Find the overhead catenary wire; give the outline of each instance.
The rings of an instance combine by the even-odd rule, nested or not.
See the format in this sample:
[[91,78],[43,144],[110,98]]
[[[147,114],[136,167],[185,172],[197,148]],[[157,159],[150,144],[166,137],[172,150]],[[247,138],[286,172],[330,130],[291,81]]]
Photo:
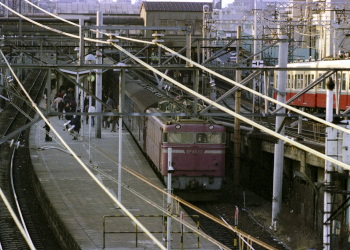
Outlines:
[[[150,205],[163,212],[175,219],[177,222],[182,223],[188,228],[190,229],[197,234],[198,234],[202,237],[210,241],[216,245],[224,249],[230,249],[224,245],[202,231],[199,230],[193,226],[189,223],[181,220],[179,217],[172,214],[168,211],[140,193],[138,192],[134,189],[125,184],[122,184],[122,187],[137,196],[144,201],[150,204]],[[118,180],[98,167],[96,167],[92,164],[90,164],[88,160],[86,160],[86,164],[95,170],[99,173],[112,181],[118,184]],[[143,181],[147,184],[154,184],[145,177],[141,175],[136,175],[134,176]],[[156,189],[159,191],[164,192],[163,188],[157,187]],[[122,166],[123,169],[127,171],[128,170],[132,170],[125,166]],[[110,160],[117,165],[118,163],[112,159]],[[166,190],[164,194],[169,195]],[[174,198],[174,196],[172,193],[172,197]],[[140,173],[134,172],[138,174]]]
[[23,0],[26,2],[36,8],[53,17],[62,21],[70,24],[74,26],[80,27],[80,25],[65,19],[58,16],[44,9],[37,5],[36,5],[28,0]]
[[6,207],[10,213],[16,225],[19,229],[24,238],[31,250],[35,250],[36,249],[29,237],[27,236],[26,232],[18,218],[15,212],[12,208],[8,200],[3,192],[2,188],[0,186],[0,196],[1,198],[4,202]]
[[[334,128],[350,134],[350,131],[344,128],[328,122],[319,118],[302,111],[264,95],[256,91],[251,89],[217,73],[187,58],[165,46],[161,44],[145,41],[134,39],[126,38],[121,36],[115,35],[117,38],[124,39],[128,39],[137,42],[155,44],[189,62],[194,66],[198,67],[226,81],[250,92],[256,95],[266,99],[272,102],[280,105],[290,110],[309,118]],[[256,123],[249,120],[247,123],[260,129],[268,133],[276,136],[276,137],[285,141],[308,152],[312,152],[319,157],[332,162],[344,168],[349,169],[350,166],[326,156],[301,144],[282,136],[270,130],[263,127]],[[80,37],[75,35],[57,30],[41,24],[30,19],[13,10],[2,3],[0,3],[2,5],[9,10],[21,17],[44,28],[48,29],[55,32],[75,38],[80,39]],[[161,75],[165,78],[181,88],[185,89],[186,87],[167,76],[158,71],[157,74]],[[88,38],[84,38],[84,40],[109,44],[111,43],[103,41]],[[197,96],[205,101],[210,103],[214,106],[214,102],[204,97],[202,99],[199,94]],[[238,114],[232,114],[235,113],[227,109],[228,112],[235,116],[240,117],[245,120],[248,120]],[[145,66],[146,63],[138,59],[138,62]],[[197,93],[187,88],[192,94]],[[117,48],[122,49],[117,44]],[[139,58],[133,57],[134,60]],[[129,56],[133,56],[129,52]]]
[[[236,233],[238,233],[247,238],[249,237],[253,242],[270,250],[276,249],[275,248],[244,232],[237,228],[233,228],[224,223],[223,222],[223,221],[199,208],[190,203],[175,195],[171,194],[172,198],[173,199],[178,202],[190,208],[217,223]],[[155,184],[144,176],[138,172],[124,165],[122,167],[124,171],[125,171],[152,187],[156,190],[164,194],[165,195],[169,195],[167,190],[164,190],[164,187],[160,187]],[[97,147],[94,148],[99,152],[99,154],[104,156],[105,157],[113,163],[117,165],[119,163],[115,160],[103,150]],[[97,171],[101,171],[98,167]],[[114,178],[112,177],[107,177],[110,178]],[[205,237],[205,235],[201,236]],[[195,229],[190,228],[193,230]]]
[[[217,103],[187,87],[156,69],[130,53],[117,44],[113,43],[112,45],[148,69],[163,77],[170,82],[186,91],[191,94],[201,99],[207,103],[212,105],[225,112],[265,132],[271,135],[303,150],[333,163],[345,169],[350,170],[350,165],[346,164],[331,157],[321,153],[302,144],[286,137],[259,124],[253,121],[248,119],[241,115]],[[203,69],[213,74],[222,76],[221,75],[198,64],[186,58],[186,59],[199,66]],[[350,131],[343,128],[339,126],[334,127],[338,129],[350,134]],[[296,110],[298,110],[289,106],[280,102],[278,103],[284,106]],[[175,52],[167,48],[163,45],[159,44],[159,46],[163,47],[169,51]],[[252,90],[242,85],[245,89]],[[224,77],[226,80],[231,80],[225,77]],[[253,91],[257,94],[259,92]],[[320,121],[322,119],[316,118]],[[275,101],[274,99],[270,98],[270,99]],[[326,123],[332,125],[334,124],[328,123]],[[237,83],[238,87],[240,85]],[[258,94],[262,96],[262,94]]]
[[[109,36],[115,36],[116,38],[135,42],[156,45],[179,57],[197,67],[207,72],[216,76],[221,79],[226,81],[247,91],[251,93],[288,109],[292,111],[300,114],[311,119],[344,132],[350,134],[350,130],[347,129],[319,118],[300,110],[293,107],[263,94],[230,79],[190,59],[167,47],[162,44],[153,42],[136,39],[126,37],[111,33],[106,33],[96,30],[92,30]],[[75,38],[80,39],[79,36],[57,30],[47,26],[34,21],[24,16],[8,7],[6,7],[10,10],[19,15],[27,20],[39,25],[44,28]],[[84,41],[85,40],[92,42],[97,42],[107,44],[111,44],[110,42],[93,39],[84,37]],[[62,18],[59,19],[68,22],[70,22]]]
[[[216,217],[204,211],[190,203],[182,199],[175,195],[171,194],[173,200],[185,205],[190,208],[215,222],[219,224],[236,233],[238,233],[243,237],[247,238],[249,237],[253,242],[270,250],[274,250],[275,248],[270,246],[256,238],[238,229],[225,224],[220,220]],[[169,213],[168,211],[146,197],[134,189],[130,188],[127,184],[122,184],[122,187],[137,196],[141,199],[146,202],[175,219],[177,222],[182,223],[188,228],[197,234],[206,239],[219,246],[224,249],[228,248],[227,247],[208,235],[194,227],[190,223],[181,221],[178,217]],[[167,191],[162,187],[158,186],[144,176],[138,172],[124,165],[122,165],[123,170],[127,172],[151,187],[165,195],[169,195]],[[118,184],[118,180],[114,177],[102,170],[101,167],[96,167],[87,160],[82,161],[89,167],[114,182]],[[99,156],[100,155],[106,158],[114,164],[118,166],[118,162],[115,160],[101,148],[96,145],[94,145],[95,150],[99,152]],[[52,146],[46,146],[38,148],[32,148],[38,150],[48,150],[52,149],[61,151],[70,155],[72,154],[67,150],[58,147]]]
[[[306,151],[314,154],[319,157],[334,163],[344,168],[349,169],[349,165],[343,163],[318,152],[307,147],[301,144],[282,136],[279,136],[279,134],[266,128],[235,113],[231,111],[226,109],[220,105],[198,94],[198,95],[192,93],[194,95],[224,111],[246,122],[251,125],[260,129],[280,139]],[[335,125],[331,123],[328,123],[321,119],[317,120],[315,119],[318,117],[314,117],[304,112],[300,111],[296,109],[293,110],[290,106],[283,103],[279,103],[274,99],[268,97],[248,88],[246,90],[270,101],[276,103],[304,116],[317,121],[325,124],[331,127],[333,127],[346,133],[349,133],[349,131],[339,126]],[[189,89],[177,82],[170,77],[170,80],[164,74],[163,77],[170,81],[179,87],[191,93]],[[218,77],[232,83],[228,78],[224,79],[222,75],[218,76]],[[153,71],[160,75],[162,75],[160,71]],[[246,88],[244,86],[240,86],[243,90]],[[83,39],[91,41],[95,39]],[[193,65],[200,68],[201,65]],[[239,86],[238,84],[234,82],[235,86]],[[167,50],[170,51],[170,49],[162,47]],[[159,47],[164,45],[158,44]],[[211,72],[207,69],[206,70],[207,72]],[[123,38],[118,36],[117,36],[117,38]],[[96,42],[102,42],[100,41],[93,41]]]
[[146,233],[160,248],[165,250],[166,248],[162,245],[160,241],[154,237],[147,228],[142,224],[125,208],[123,204],[119,202],[116,198],[90,170],[82,161],[70,147],[64,140],[56,130],[49,122],[48,120],[32,99],[29,94],[24,87],[13,70],[2,50],[0,50],[2,56],[9,69],[18,83],[23,92],[31,103],[34,108],[47,124],[56,136],[57,136],[64,146],[84,169],[90,176],[98,185],[121,209],[123,211]]

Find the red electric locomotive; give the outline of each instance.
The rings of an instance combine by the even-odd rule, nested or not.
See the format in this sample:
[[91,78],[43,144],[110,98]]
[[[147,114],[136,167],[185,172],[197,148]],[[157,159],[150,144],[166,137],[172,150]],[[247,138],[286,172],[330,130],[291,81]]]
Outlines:
[[[201,199],[198,193],[206,193],[221,190],[225,173],[225,151],[226,147],[225,138],[225,127],[206,120],[195,118],[173,118],[159,115],[161,116],[130,116],[124,120],[126,126],[132,134],[143,151],[152,162],[157,171],[166,183],[168,171],[168,148],[172,148],[172,165],[174,169],[174,173],[172,173],[172,187],[175,191],[186,191],[177,194],[181,195],[185,194],[184,198],[194,199],[189,194],[194,194],[195,199]],[[158,103],[162,100],[149,89],[134,82],[128,82],[126,85],[125,96],[125,112],[152,113],[165,113],[158,108]]]

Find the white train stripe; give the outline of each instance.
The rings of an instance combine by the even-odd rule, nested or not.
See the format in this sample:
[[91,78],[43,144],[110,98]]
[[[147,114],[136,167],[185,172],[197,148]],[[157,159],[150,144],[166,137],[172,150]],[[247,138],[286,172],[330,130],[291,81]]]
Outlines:
[[204,154],[205,153],[214,154],[223,154],[224,152],[224,150],[205,150]]
[[[172,150],[173,154],[191,154],[195,153],[214,154],[224,154],[225,151],[223,150],[210,150],[194,149],[181,150],[179,149],[174,149]],[[168,151],[167,149],[163,149],[163,153],[167,153]]]
[[[173,151],[173,155],[174,153],[183,154],[185,153],[185,150],[174,150],[173,148],[172,153]],[[167,153],[167,150],[166,151]]]

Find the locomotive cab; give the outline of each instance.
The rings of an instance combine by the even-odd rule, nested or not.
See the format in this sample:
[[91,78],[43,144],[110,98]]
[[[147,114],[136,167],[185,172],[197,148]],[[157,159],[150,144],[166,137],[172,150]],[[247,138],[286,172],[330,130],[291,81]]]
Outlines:
[[203,123],[195,124],[178,123],[171,125],[164,126],[161,146],[160,170],[166,183],[167,170],[168,148],[172,148],[172,165],[175,171],[173,175],[173,181],[172,185],[174,189],[187,190],[220,190],[222,185],[222,181],[224,177],[225,161],[225,131],[222,126]]

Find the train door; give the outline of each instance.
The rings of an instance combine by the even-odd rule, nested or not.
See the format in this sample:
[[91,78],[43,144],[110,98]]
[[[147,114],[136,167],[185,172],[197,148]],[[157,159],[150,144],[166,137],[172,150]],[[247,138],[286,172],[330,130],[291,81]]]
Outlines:
[[[306,107],[315,107],[316,103],[315,102],[315,87],[311,89],[306,93],[304,95],[304,102]],[[315,81],[315,74],[309,71],[305,76],[305,87],[306,87],[311,84]]]
[[[315,96],[316,100],[315,99],[316,104],[316,108],[325,108],[326,104],[326,83],[327,79],[325,79],[321,82],[320,82],[316,88]],[[321,72],[319,73],[318,74],[318,78],[322,77],[323,74],[325,74],[325,72]]]
[[[305,85],[304,84],[304,74],[303,72],[299,72],[296,76],[296,91],[297,93],[304,89]],[[305,95],[301,95],[296,101],[298,106],[304,106],[304,99]]]

